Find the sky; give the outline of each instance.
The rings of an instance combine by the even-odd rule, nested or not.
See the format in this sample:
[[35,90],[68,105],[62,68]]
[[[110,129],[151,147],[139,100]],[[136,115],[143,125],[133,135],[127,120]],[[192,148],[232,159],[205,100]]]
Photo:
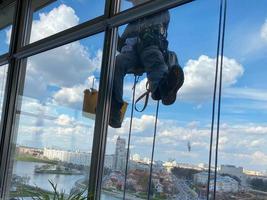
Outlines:
[[[267,4],[266,0],[257,0],[257,4],[250,0],[229,0],[226,27],[221,116],[219,154],[219,164],[231,164],[253,170],[263,171],[267,170],[267,124],[265,120],[267,116],[267,87],[265,81],[267,58]],[[17,144],[22,145],[42,148],[47,147],[70,150],[91,151],[94,126],[94,120],[86,117],[81,112],[83,97],[83,89],[92,87],[93,79],[98,89],[103,46],[104,34],[103,33],[30,57],[27,61],[27,70],[23,96],[20,98],[22,114],[17,122]],[[170,106],[160,105],[158,129],[156,140],[155,160],[165,160],[173,159],[181,163],[199,164],[208,162],[212,104],[212,99],[216,58],[216,49],[218,33],[219,0],[198,0],[191,3],[170,10],[171,19],[168,32],[169,49],[176,52],[185,74],[185,83],[178,93],[176,103]],[[58,1],[34,13],[30,43],[76,25],[103,14],[105,2],[97,0],[64,0]],[[151,153],[153,129],[155,118],[156,103],[150,99],[147,109],[142,113],[135,113],[133,124],[133,133],[130,146],[132,155],[149,158]],[[106,154],[114,154],[117,136],[127,139],[129,128],[130,104],[121,129],[109,128]],[[9,45],[11,27],[0,31],[0,53],[6,53]],[[133,75],[126,75],[124,86],[124,99],[130,103],[131,99],[133,79]],[[140,80],[137,86],[137,96],[144,92],[146,80],[145,74]],[[5,70],[1,66],[0,71],[1,80],[5,80]],[[123,1],[122,10],[131,7],[129,3]],[[192,147],[190,153],[187,147],[188,141]],[[26,113],[31,113],[37,116],[30,116]],[[124,25],[119,32],[123,33]]]

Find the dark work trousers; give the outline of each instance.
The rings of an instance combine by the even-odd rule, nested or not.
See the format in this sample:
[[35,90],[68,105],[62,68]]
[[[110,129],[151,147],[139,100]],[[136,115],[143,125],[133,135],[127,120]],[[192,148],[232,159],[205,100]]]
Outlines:
[[113,109],[120,109],[123,104],[123,84],[125,75],[132,72],[134,68],[139,67],[137,68],[143,67],[149,81],[150,85],[150,89],[152,93],[156,90],[158,86],[161,79],[163,78],[164,74],[168,72],[168,67],[165,62],[163,54],[159,47],[155,45],[149,46],[142,50],[138,56],[137,51],[129,51],[121,53],[116,56],[115,72],[114,76],[112,96],[112,104],[111,113]]

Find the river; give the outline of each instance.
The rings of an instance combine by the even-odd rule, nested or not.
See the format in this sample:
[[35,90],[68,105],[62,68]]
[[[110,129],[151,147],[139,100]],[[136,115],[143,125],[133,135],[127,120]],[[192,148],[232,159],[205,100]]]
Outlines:
[[[17,161],[14,163],[13,170],[13,174],[20,176],[26,177],[26,176],[30,178],[28,184],[32,186],[36,186],[46,190],[52,191],[52,188],[48,180],[50,180],[58,185],[57,186],[58,191],[63,191],[68,194],[75,185],[75,182],[85,177],[85,175],[67,175],[47,174],[38,174],[34,173],[35,166],[39,167],[45,164],[40,163],[26,162],[21,161]],[[114,197],[107,194],[102,193],[101,198],[101,200],[119,200],[119,198]]]

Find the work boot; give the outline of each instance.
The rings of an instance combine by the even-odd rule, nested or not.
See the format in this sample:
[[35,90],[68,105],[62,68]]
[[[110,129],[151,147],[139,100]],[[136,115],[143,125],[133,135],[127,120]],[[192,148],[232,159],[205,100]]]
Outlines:
[[160,92],[159,87],[153,92],[152,91],[151,98],[156,101],[161,100],[161,96]]
[[161,80],[159,87],[160,92],[161,96],[162,102],[164,105],[170,105],[174,103],[175,102],[177,93],[179,89],[180,89],[184,82],[184,75],[183,71],[181,67],[177,65],[173,65],[175,66],[172,66],[169,72],[166,77]]
[[114,128],[121,128],[122,121],[121,108],[118,106],[113,106],[114,104],[111,106],[110,113],[109,125]]

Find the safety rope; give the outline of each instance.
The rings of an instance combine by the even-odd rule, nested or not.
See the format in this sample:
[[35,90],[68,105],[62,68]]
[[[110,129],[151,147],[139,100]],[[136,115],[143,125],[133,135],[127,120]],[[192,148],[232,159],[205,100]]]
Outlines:
[[128,171],[129,155],[130,144],[131,140],[132,128],[133,115],[134,111],[135,99],[136,85],[138,81],[138,77],[135,75],[133,90],[132,100],[131,115],[129,129],[128,143],[127,150],[126,160],[125,173],[124,187],[123,194],[123,200],[125,200],[127,180]]
[[[142,95],[135,101],[136,86],[137,82],[138,84],[139,76],[135,75],[135,79],[134,82],[132,99],[131,116],[130,120],[129,131],[128,142],[126,159],[125,174],[124,186],[123,195],[123,200],[125,200],[126,195],[127,183],[128,170],[129,160],[129,152],[131,139],[132,131],[132,123],[133,119],[134,109],[138,112],[143,112],[147,106],[149,97],[150,90],[149,89],[149,84],[147,81],[146,88],[147,91]],[[151,187],[152,183],[153,164],[154,160],[155,143],[157,131],[158,114],[159,110],[159,101],[157,101],[156,115],[154,127],[153,141],[151,158],[150,169],[148,187],[148,200],[150,200]],[[136,105],[143,97],[145,97],[145,101],[144,105],[142,109],[138,109]]]
[[[226,8],[226,1],[222,0],[221,0],[220,5],[219,27],[217,50],[216,66],[215,77],[214,89],[213,98],[212,116],[211,129],[210,145],[209,154],[209,166],[208,173],[207,194],[207,200],[209,200],[210,187],[211,169],[212,152],[213,144],[213,133],[214,129],[215,113],[216,101],[217,87],[217,83],[219,66],[219,62],[220,54],[221,56],[220,77],[219,94],[218,113],[217,128],[216,149],[215,166],[214,187],[214,191],[213,196],[215,200],[216,183],[217,167],[218,146],[219,134],[219,128],[218,130],[219,124],[220,107],[221,101],[221,88],[222,68],[223,52],[224,38],[225,28]],[[223,1],[225,2],[224,10],[223,27],[223,33],[222,32],[222,23],[223,5]],[[221,42],[222,42],[222,49],[221,54],[220,53]],[[223,39],[221,40],[221,34],[223,34]]]
[[159,110],[159,101],[157,101],[156,115],[154,127],[154,131],[153,140],[152,151],[150,165],[149,183],[148,186],[148,194],[147,199],[150,200],[151,194],[150,196],[151,191],[152,179],[153,169],[154,155],[155,147],[155,143],[157,131],[158,114]]
[[214,188],[213,199],[216,199],[216,195],[217,175],[218,155],[219,138],[220,134],[220,120],[221,106],[221,102],[222,84],[222,79],[223,61],[224,50],[225,32],[226,21],[227,7],[227,0],[224,0],[224,11],[223,22],[222,39],[222,43],[221,52],[220,57],[221,55],[220,66],[220,71],[219,88],[219,98],[218,107],[217,124],[217,131],[216,138],[215,161],[215,167],[214,184]]
[[[147,80],[146,87],[146,92],[144,93],[138,98],[137,99],[135,102],[135,110],[138,112],[142,112],[146,109],[148,102],[150,90],[149,89],[149,83]],[[142,109],[138,109],[137,106],[137,104],[140,100],[144,98],[145,96],[145,101],[143,106]]]
[[212,115],[211,129],[210,140],[209,157],[209,162],[208,175],[207,192],[207,200],[209,200],[210,187],[211,169],[212,152],[213,142],[213,133],[214,129],[215,113],[216,100],[217,86],[217,82],[219,63],[219,54],[220,50],[221,34],[221,28],[222,10],[222,0],[221,0],[220,7],[219,25],[218,39],[217,44],[217,57],[216,62],[215,79],[213,97]]

